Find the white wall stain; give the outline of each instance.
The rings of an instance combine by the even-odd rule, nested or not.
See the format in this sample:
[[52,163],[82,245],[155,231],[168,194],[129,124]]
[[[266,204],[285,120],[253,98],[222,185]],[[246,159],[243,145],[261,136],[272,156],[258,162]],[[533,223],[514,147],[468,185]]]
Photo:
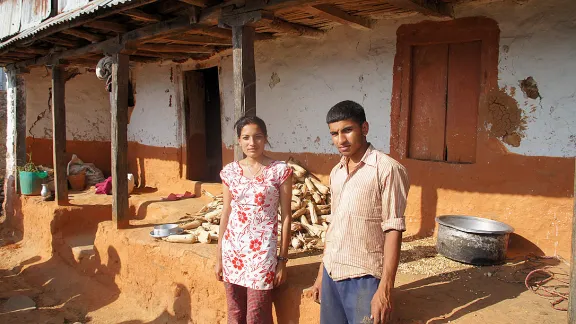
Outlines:
[[[576,9],[576,2],[569,0],[557,0],[553,1],[534,1],[524,5],[518,5],[511,2],[502,2],[489,4],[462,6],[457,6],[456,17],[477,15],[489,17],[498,21],[501,33],[499,60],[499,87],[506,88],[509,95],[512,87],[516,88],[514,96],[527,119],[527,126],[519,148],[505,144],[512,153],[533,156],[571,157],[576,155],[576,144],[571,138],[576,132],[576,120],[574,76],[576,72],[576,43],[574,39],[576,32],[576,22],[573,17],[573,13]],[[519,81],[530,76],[538,83],[541,100],[527,98],[519,87]]]
[[137,82],[136,88],[137,94],[136,105],[131,116],[130,124],[128,126],[128,140],[151,146],[162,147],[180,147],[181,143],[178,126],[178,105],[173,97],[173,93],[175,93],[175,83],[172,82],[173,78],[174,66],[154,64],[138,65],[133,71],[134,76]]
[[[92,141],[110,141],[110,106],[108,92],[104,90],[105,83],[97,78],[94,73],[82,71],[82,74],[78,75],[67,82],[65,88],[66,121],[67,135],[67,140]],[[51,83],[51,73],[44,68],[35,68],[28,74],[24,75],[27,87],[27,114],[26,137],[52,139],[52,114],[49,110],[49,103]],[[38,116],[44,112],[43,118],[37,120]]]

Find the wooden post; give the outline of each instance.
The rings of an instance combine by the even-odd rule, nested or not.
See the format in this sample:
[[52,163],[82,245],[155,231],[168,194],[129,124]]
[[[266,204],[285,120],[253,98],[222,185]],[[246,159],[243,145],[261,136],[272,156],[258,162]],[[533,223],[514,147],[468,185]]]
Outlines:
[[23,166],[26,162],[26,146],[25,142],[26,132],[26,91],[24,79],[18,70],[11,68],[7,68],[7,101],[6,146],[6,168],[4,193],[5,191],[4,211],[8,220],[15,215],[14,210],[14,201],[17,197],[19,190],[17,166]]
[[[243,116],[256,116],[256,80],[254,54],[254,47],[255,31],[253,27],[244,25],[232,26],[233,58],[234,87],[235,103],[234,117],[236,121]],[[235,160],[240,160],[244,158],[243,152],[239,146],[235,144],[234,149],[234,156]],[[238,142],[235,131],[234,143]]]
[[[572,249],[571,262],[570,285],[569,295],[568,318],[568,323],[576,323],[576,201],[574,205],[572,227]],[[574,192],[576,198],[576,171],[575,173]]]
[[127,152],[128,148],[127,139],[128,103],[129,56],[125,54],[113,54],[112,77],[112,90],[110,95],[111,109],[112,175],[113,204],[112,206],[113,220],[117,229],[126,228],[129,222],[128,219],[129,203],[128,196],[127,164]]
[[54,173],[55,199],[59,205],[64,205],[68,203],[68,183],[67,178],[68,174],[66,156],[66,124],[65,101],[65,86],[66,78],[64,69],[61,65],[55,64],[52,67],[52,118],[53,140],[53,155]]

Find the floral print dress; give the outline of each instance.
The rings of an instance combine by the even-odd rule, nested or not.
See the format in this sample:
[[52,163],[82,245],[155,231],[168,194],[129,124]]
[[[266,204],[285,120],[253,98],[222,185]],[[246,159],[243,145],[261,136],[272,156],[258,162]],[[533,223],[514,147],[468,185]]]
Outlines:
[[280,201],[280,185],[292,174],[292,170],[285,162],[273,161],[254,179],[250,179],[244,176],[242,168],[238,162],[233,162],[225,166],[220,174],[222,181],[229,189],[231,196],[231,211],[227,227],[222,240],[222,255],[223,281],[256,290],[272,290],[277,260],[277,252],[278,208]]

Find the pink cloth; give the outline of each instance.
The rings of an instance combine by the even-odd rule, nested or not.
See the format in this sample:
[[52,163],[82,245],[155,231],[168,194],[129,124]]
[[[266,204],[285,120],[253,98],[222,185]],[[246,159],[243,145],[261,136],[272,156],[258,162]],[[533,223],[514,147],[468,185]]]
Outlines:
[[95,185],[96,190],[96,194],[105,194],[109,195],[112,194],[112,177],[109,177],[104,181]]
[[170,193],[167,197],[163,197],[162,200],[165,201],[173,201],[188,198],[194,198],[195,196],[195,195],[187,191],[183,194],[178,194]]
[[285,162],[275,161],[263,169],[262,173],[254,179],[249,179],[243,175],[243,171],[238,162],[233,162],[224,167],[220,174],[223,183],[229,188],[231,197],[231,211],[227,227],[222,240],[222,253],[223,281],[255,290],[268,290],[273,289],[277,259],[277,236],[278,220],[277,213],[280,197],[280,185],[292,174],[292,170]]

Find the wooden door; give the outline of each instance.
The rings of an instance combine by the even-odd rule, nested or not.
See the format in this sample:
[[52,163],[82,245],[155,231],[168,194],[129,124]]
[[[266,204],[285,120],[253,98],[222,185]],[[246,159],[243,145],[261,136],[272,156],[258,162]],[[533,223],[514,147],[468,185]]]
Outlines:
[[205,83],[203,73],[194,71],[187,71],[185,75],[187,110],[186,118],[187,132],[187,178],[191,180],[202,180],[205,176],[207,160],[206,152],[205,97]]

